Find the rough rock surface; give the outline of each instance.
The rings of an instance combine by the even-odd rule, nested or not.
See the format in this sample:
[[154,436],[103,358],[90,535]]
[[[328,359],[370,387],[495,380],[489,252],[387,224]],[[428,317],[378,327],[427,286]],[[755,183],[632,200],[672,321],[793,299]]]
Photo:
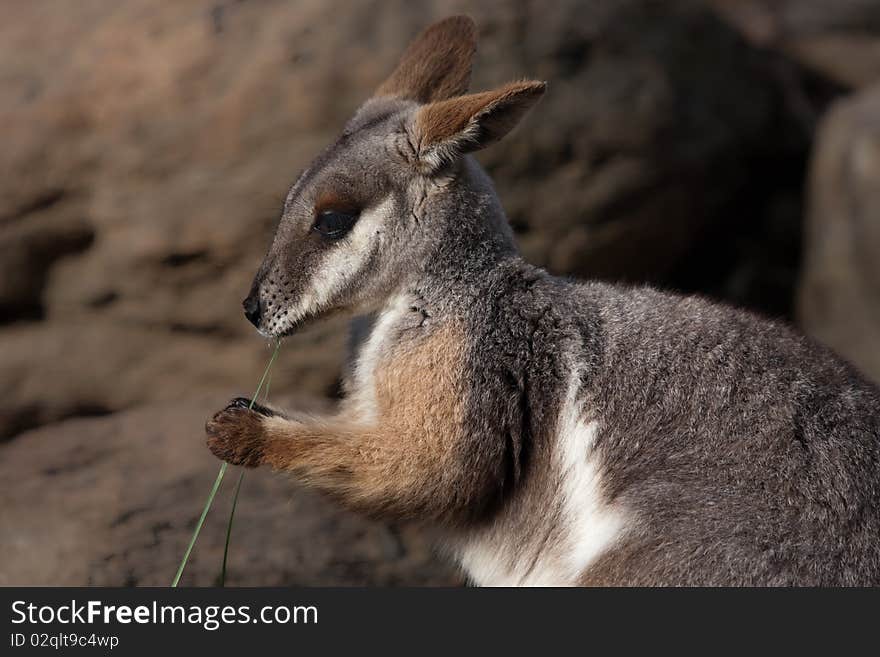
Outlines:
[[[218,469],[218,462],[204,449],[203,428],[205,416],[222,401],[208,397],[199,402],[156,404],[102,418],[74,419],[28,432],[0,448],[0,478],[5,482],[0,493],[0,585],[169,585]],[[332,502],[296,487],[288,478],[261,471],[248,471],[239,498],[228,566],[227,585],[450,585],[462,582],[455,570],[435,557],[425,537],[410,529],[388,528],[339,510]],[[226,522],[237,471],[230,468],[180,584],[209,585],[216,581],[222,558]]]
[[812,164],[809,208],[806,227],[804,265],[799,300],[799,320],[803,328],[851,360],[876,381],[880,382],[880,237],[880,86],[874,86],[836,104],[826,117],[818,136]]
[[778,50],[819,74],[847,87],[858,88],[880,80],[880,3],[874,0],[709,0],[711,4],[741,29],[751,42],[762,47]]

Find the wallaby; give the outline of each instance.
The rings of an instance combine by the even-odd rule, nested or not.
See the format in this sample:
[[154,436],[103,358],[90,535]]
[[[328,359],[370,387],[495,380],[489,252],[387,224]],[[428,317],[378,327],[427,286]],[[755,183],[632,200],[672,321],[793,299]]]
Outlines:
[[207,422],[208,445],[215,455],[232,464],[292,472],[300,481],[371,517],[419,524],[432,531],[475,585],[880,585],[880,392],[830,351],[787,327],[709,301],[649,289],[559,279],[522,260],[491,181],[470,154],[502,138],[545,93],[545,82],[517,81],[487,92],[466,95],[476,38],[472,20],[454,16],[428,28],[409,46],[397,68],[289,190],[276,234],[244,305],[247,318],[266,336],[287,336],[307,321],[339,311],[372,318],[347,381],[338,413],[322,417],[282,412],[236,400]]

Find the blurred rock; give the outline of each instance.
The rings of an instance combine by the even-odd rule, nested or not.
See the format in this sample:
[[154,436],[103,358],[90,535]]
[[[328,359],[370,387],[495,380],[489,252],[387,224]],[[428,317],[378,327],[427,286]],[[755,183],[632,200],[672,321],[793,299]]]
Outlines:
[[[71,420],[27,433],[0,448],[0,519],[1,585],[140,585],[167,586],[173,577],[220,465],[204,446],[204,417],[225,400],[215,398],[196,403],[154,405],[104,418]],[[230,549],[227,578],[228,585],[447,585],[461,583],[455,571],[435,558],[425,537],[413,530],[387,527],[364,520],[270,472],[249,471],[243,482]],[[211,585],[219,574],[232,491],[239,472],[230,468],[190,560],[181,585]]]
[[741,29],[751,42],[762,47],[776,49],[816,72],[848,87],[862,87],[880,79],[880,2],[872,0],[709,0],[722,14]]
[[849,359],[876,381],[880,382],[880,247],[880,86],[875,85],[835,105],[827,116],[818,135],[810,173],[809,209],[805,234],[804,264],[799,300],[799,320],[803,328]]
[[[608,2],[498,0],[490,3],[390,0],[329,3],[322,0],[161,3],[139,0],[65,2],[51,0],[7,6],[0,28],[0,112],[5,138],[0,157],[0,280],[0,383],[11,392],[0,404],[0,437],[73,415],[111,412],[145,402],[178,398],[201,388],[239,393],[257,379],[267,353],[240,313],[240,302],[260,261],[288,185],[390,70],[408,40],[430,21],[457,11],[473,14],[482,36],[475,68],[475,88],[486,88],[525,75],[549,79],[551,92],[515,135],[484,154],[527,256],[557,273],[654,282],[708,293],[785,315],[796,265],[799,200],[806,135],[791,129],[776,79],[734,30],[694,3],[623,0]],[[344,321],[319,325],[285,346],[277,389],[326,394],[338,379]]]
[[[754,304],[763,279],[755,276],[735,289],[738,273],[754,260],[741,246],[746,239],[763,232],[767,211],[780,198],[798,198],[801,174],[797,161],[806,151],[807,137],[789,118],[774,70],[730,28],[695,2],[623,2],[610,9],[607,3],[573,3],[552,19],[533,15],[521,34],[492,34],[493,48],[523,53],[504,66],[506,78],[526,60],[529,73],[551,80],[549,94],[518,134],[484,154],[527,256],[555,272],[615,280],[650,282],[718,295],[740,304]],[[788,253],[781,260],[795,278]],[[763,185],[769,171],[774,177],[773,187]]]
[[[251,395],[271,355],[270,345],[260,340],[229,340],[213,335],[171,331],[166,333],[146,326],[91,322],[79,318],[70,321],[12,325],[2,333],[3,366],[0,370],[0,387],[6,391],[0,401],[0,439],[8,438],[25,429],[72,416],[104,414],[149,401],[172,401],[216,393],[222,398]],[[273,391],[318,391],[326,394],[332,384],[339,354],[344,350],[343,332],[338,319],[330,331],[314,330],[292,337],[286,341],[273,368],[271,382]]]
[[[82,251],[90,246],[94,237],[93,229],[79,216],[69,211],[76,208],[69,206],[61,214],[50,210],[62,197],[47,189],[46,196],[35,199],[33,204],[0,221],[0,325],[15,319],[41,319],[44,314],[42,297],[50,269],[64,256]],[[27,216],[26,222],[17,218]]]

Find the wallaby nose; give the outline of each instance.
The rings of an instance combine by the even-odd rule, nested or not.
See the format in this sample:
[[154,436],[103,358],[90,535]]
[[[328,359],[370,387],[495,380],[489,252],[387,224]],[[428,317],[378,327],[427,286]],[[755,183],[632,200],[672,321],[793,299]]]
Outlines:
[[243,304],[244,312],[246,317],[255,327],[259,328],[261,316],[261,307],[258,290],[254,290],[244,299]]

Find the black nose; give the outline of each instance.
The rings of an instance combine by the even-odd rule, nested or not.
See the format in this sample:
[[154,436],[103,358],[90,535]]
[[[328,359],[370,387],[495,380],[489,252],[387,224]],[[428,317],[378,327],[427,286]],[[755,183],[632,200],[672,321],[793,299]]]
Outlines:
[[255,289],[243,302],[244,313],[246,317],[255,327],[259,327],[261,316],[261,306],[259,298],[259,293]]

